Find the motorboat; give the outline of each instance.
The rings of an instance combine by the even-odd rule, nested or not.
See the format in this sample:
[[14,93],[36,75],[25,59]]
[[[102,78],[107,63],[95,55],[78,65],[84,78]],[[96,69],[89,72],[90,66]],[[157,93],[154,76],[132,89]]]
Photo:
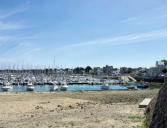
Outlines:
[[127,86],[127,89],[132,90],[136,89],[135,88],[135,86],[131,85],[133,86]]
[[144,89],[149,87],[149,84],[145,83],[140,83],[142,84],[138,84],[137,87],[138,88]]
[[57,84],[59,83],[56,81],[55,81],[51,83],[53,84],[51,85],[50,86],[50,91],[57,91],[59,87],[58,86]]
[[66,82],[62,82],[60,86],[60,90],[65,91],[68,89],[68,86]]
[[34,91],[34,87],[35,88],[33,84],[34,83],[29,82],[27,86],[27,91]]
[[13,89],[13,88],[9,82],[5,83],[2,87],[2,91],[9,91]]
[[104,83],[101,87],[101,90],[109,90],[109,84],[108,83]]

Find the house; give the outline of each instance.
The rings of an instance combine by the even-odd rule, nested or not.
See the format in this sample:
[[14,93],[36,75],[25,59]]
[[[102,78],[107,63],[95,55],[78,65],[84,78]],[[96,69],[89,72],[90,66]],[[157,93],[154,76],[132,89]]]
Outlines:
[[108,75],[112,75],[113,71],[113,66],[110,66],[106,65],[106,72]]

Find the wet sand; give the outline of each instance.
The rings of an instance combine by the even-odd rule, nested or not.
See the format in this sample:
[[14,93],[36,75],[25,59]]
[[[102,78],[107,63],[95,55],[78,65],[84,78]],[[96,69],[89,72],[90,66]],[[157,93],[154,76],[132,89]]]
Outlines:
[[142,125],[144,118],[144,113],[145,109],[138,108],[138,104],[145,98],[151,98],[157,94],[158,89],[152,89],[154,90],[130,91],[93,91],[65,92],[37,93],[31,92],[13,93],[15,92],[0,93],[0,128],[72,128],[70,127],[79,128],[131,128],[136,127]]

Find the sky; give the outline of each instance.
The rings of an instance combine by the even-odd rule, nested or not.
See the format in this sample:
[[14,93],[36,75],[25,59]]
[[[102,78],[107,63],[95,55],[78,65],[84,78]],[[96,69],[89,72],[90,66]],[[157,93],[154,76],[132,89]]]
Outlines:
[[47,66],[54,67],[71,67],[82,66],[84,67],[88,65],[95,67],[99,66],[112,65],[115,67],[151,67],[155,65],[155,61],[158,60],[167,59],[167,0],[0,0],[0,64],[1,68],[22,66],[27,67],[43,67]]

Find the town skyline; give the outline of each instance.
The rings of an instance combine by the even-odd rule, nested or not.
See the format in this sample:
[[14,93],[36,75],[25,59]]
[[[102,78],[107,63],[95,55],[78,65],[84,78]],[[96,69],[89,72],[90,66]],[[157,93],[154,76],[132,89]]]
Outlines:
[[167,59],[163,59],[159,60],[156,60],[152,66],[150,67],[144,67],[140,66],[138,67],[122,66],[118,67],[114,66],[111,64],[107,64],[100,66],[90,66],[92,65],[81,66],[81,65],[73,67],[70,67],[62,65],[55,65],[54,61],[52,65],[51,64],[47,65],[40,65],[36,64],[38,65],[29,64],[25,65],[27,64],[23,65],[25,64],[17,64],[13,65],[7,64],[9,65],[2,65],[1,63],[0,68],[0,70],[27,70],[31,69],[29,70],[33,69],[31,70],[36,69],[71,69],[82,68],[86,69],[87,67],[91,67],[92,69],[95,68],[102,68],[107,66],[112,67],[113,67],[113,69],[129,68],[134,69],[142,68],[145,69],[149,69],[155,67],[156,67],[157,63],[163,62],[164,65],[167,65]]

